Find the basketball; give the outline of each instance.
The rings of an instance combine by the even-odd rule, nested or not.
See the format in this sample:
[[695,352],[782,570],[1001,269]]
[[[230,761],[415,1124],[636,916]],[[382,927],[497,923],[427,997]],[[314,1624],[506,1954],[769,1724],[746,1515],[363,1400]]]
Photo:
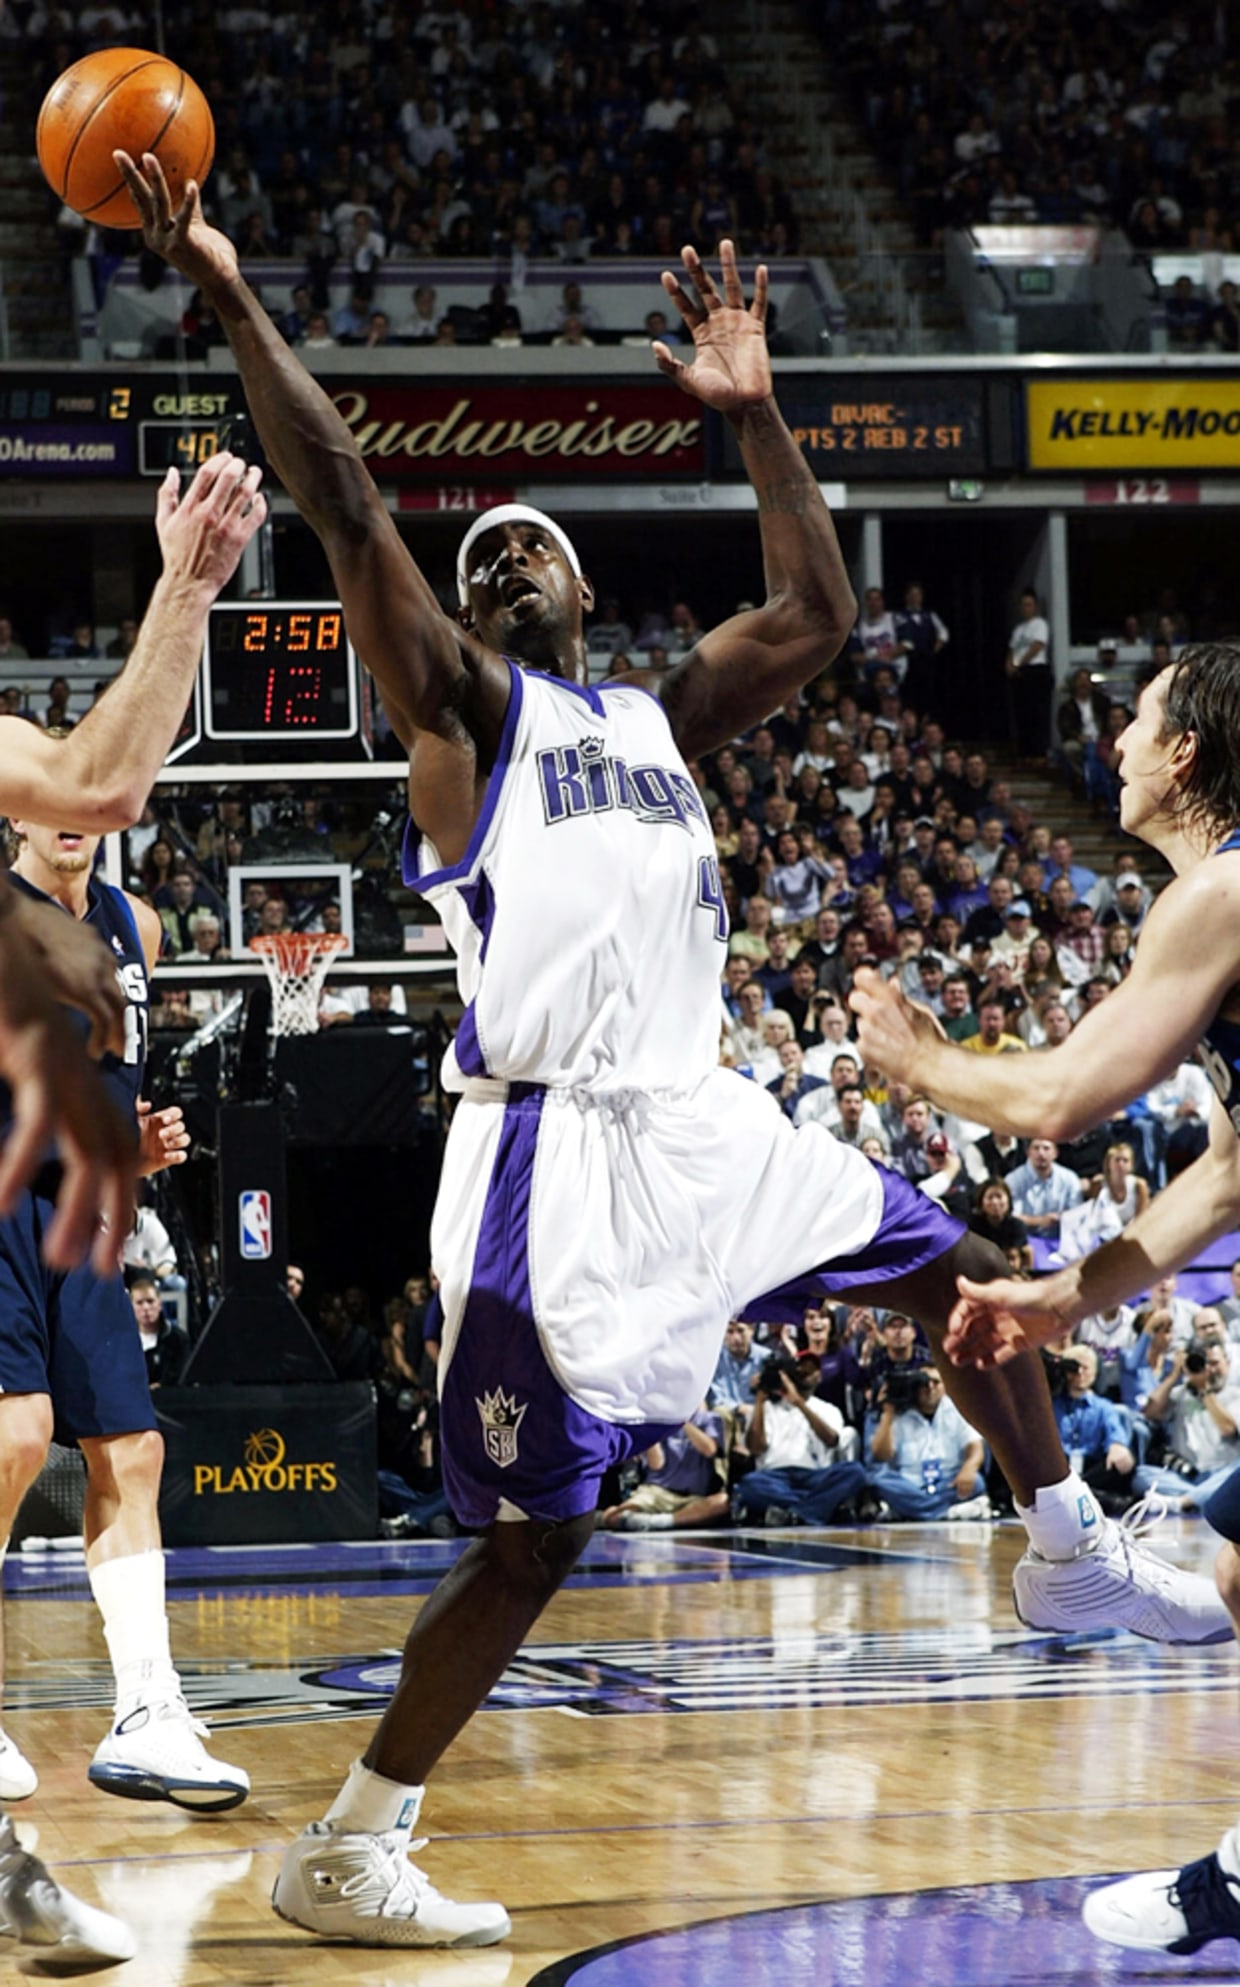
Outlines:
[[38,117],[36,143],[40,166],[53,191],[82,217],[108,227],[131,228],[140,225],[136,210],[114,162],[113,151],[123,149],[139,163],[144,152],[153,152],[161,161],[175,209],[189,180],[201,182],[210,169],[214,151],[214,127],[210,107],[195,81],[175,63],[160,55],[137,49],[111,48],[93,52],[63,72],[48,91]]

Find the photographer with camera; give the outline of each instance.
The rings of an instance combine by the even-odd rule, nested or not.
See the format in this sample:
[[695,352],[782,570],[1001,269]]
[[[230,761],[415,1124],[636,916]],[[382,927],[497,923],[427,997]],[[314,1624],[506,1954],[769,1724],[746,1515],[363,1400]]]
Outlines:
[[1173,1350],[1171,1372],[1148,1396],[1144,1412],[1149,1421],[1166,1429],[1167,1452],[1161,1465],[1142,1465],[1135,1473],[1135,1489],[1140,1496],[1154,1490],[1171,1499],[1176,1509],[1200,1509],[1240,1461],[1240,1390],[1231,1384],[1227,1349],[1220,1343],[1205,1345],[1195,1339],[1188,1347]]
[[915,1322],[902,1312],[890,1311],[882,1314],[876,1337],[872,1337],[858,1352],[866,1391],[867,1434],[879,1404],[881,1389],[893,1372],[912,1372],[929,1364],[929,1353],[924,1343],[918,1341]]
[[927,1365],[913,1370],[889,1372],[878,1393],[879,1416],[870,1447],[872,1465],[868,1473],[868,1486],[896,1517],[908,1519],[983,1518],[992,1515],[981,1474],[984,1457],[984,1442],[945,1395],[937,1369]]
[[838,1460],[845,1429],[844,1418],[832,1403],[813,1397],[811,1376],[798,1370],[795,1360],[781,1354],[769,1360],[757,1378],[754,1410],[746,1442],[757,1466],[737,1484],[733,1497],[733,1515],[739,1522],[758,1521],[771,1525],[828,1524],[837,1509],[864,1488],[867,1474],[859,1462]]
[[1135,1500],[1134,1477],[1136,1458],[1131,1441],[1131,1422],[1124,1408],[1093,1391],[1098,1372],[1098,1356],[1090,1344],[1070,1344],[1062,1354],[1043,1352],[1056,1420],[1069,1463],[1094,1491],[1107,1515],[1117,1516]]

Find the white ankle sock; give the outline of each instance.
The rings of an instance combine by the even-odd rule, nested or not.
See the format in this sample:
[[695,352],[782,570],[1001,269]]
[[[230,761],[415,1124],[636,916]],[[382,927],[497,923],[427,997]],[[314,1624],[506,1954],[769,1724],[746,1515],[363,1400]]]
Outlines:
[[409,1835],[416,1824],[425,1792],[425,1787],[397,1783],[366,1767],[360,1758],[352,1763],[343,1786],[324,1818],[327,1823],[343,1833],[383,1833],[398,1830]]
[[1104,1518],[1101,1509],[1087,1485],[1075,1472],[1070,1472],[1061,1482],[1036,1489],[1034,1507],[1016,1506],[1034,1549],[1047,1560],[1065,1561],[1076,1558],[1094,1549],[1102,1534]]
[[115,1676],[118,1701],[146,1692],[161,1693],[180,1690],[180,1683],[171,1659],[168,1623],[165,1610],[165,1565],[162,1550],[152,1550],[105,1561],[89,1569],[90,1586],[103,1620],[104,1631]]
[[1218,1854],[1220,1864],[1226,1874],[1233,1879],[1240,1883],[1240,1824],[1227,1832],[1219,1845]]

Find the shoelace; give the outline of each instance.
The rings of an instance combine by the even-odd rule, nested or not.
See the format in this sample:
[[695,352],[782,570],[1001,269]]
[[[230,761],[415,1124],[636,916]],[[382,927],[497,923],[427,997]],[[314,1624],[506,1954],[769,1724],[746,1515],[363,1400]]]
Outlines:
[[1169,1891],[1169,1900],[1182,1911],[1190,1932],[1198,1936],[1212,1933],[1216,1935],[1225,1928],[1240,1928],[1240,1886],[1223,1870],[1216,1853],[1212,1853],[1182,1869]]
[[1170,1514],[1171,1507],[1165,1496],[1157,1490],[1149,1492],[1125,1512],[1118,1523],[1129,1536],[1135,1538],[1143,1537]]
[[388,1917],[416,1917],[421,1902],[438,1895],[423,1872],[409,1860],[410,1853],[425,1848],[429,1838],[409,1840],[400,1834],[382,1834],[372,1839],[378,1844],[377,1861],[341,1883],[339,1895],[351,1901],[372,1898],[380,1907],[380,1915]]
[[1114,1537],[1131,1572],[1139,1569],[1143,1584],[1164,1594],[1170,1593],[1181,1576],[1174,1566],[1160,1558],[1148,1545],[1145,1535],[1166,1516],[1169,1508],[1157,1492],[1152,1492],[1114,1523]]

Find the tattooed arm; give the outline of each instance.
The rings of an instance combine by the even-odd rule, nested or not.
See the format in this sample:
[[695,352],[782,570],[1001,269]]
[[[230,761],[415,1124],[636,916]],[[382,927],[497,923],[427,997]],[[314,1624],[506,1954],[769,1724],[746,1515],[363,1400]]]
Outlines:
[[812,473],[774,402],[764,327],[767,270],[757,269],[753,306],[746,310],[731,243],[723,242],[720,248],[724,288],[722,297],[693,250],[684,251],[684,265],[697,296],[691,299],[674,277],[665,275],[664,286],[694,338],[694,363],[684,366],[666,346],[654,346],[661,370],[683,390],[725,415],[734,429],[758,503],[766,592],[763,606],[734,617],[713,630],[665,680],[660,691],[680,748],[689,757],[711,750],[767,716],[838,656],[856,619],[856,604],[831,517]]

